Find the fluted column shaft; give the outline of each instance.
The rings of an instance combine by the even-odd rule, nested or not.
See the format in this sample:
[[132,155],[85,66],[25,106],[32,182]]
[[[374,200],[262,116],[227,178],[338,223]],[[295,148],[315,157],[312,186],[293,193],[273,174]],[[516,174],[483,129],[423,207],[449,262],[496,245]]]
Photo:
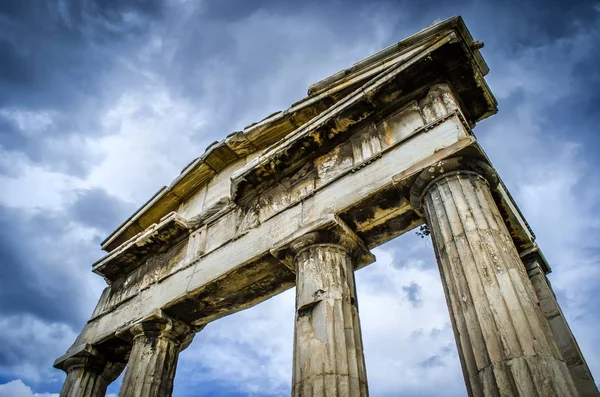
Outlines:
[[341,245],[317,243],[305,247],[297,252],[294,259],[296,271],[296,316],[294,342],[294,360],[292,396],[299,397],[368,397],[367,381],[354,277],[354,267],[348,250]]
[[575,385],[581,397],[599,397],[600,393],[589,368],[574,335],[565,318],[548,279],[542,269],[540,264],[542,260],[538,253],[532,253],[523,258],[524,263],[538,300],[540,308],[550,325]]
[[171,321],[151,321],[134,325],[130,331],[133,335],[133,344],[126,371],[120,391],[119,397],[170,397],[172,393],[174,380],[179,354],[191,341],[194,333],[186,326],[181,326]]
[[108,386],[121,372],[124,365],[120,363],[112,363],[100,357],[89,355],[71,358],[66,361],[64,366],[67,373],[67,377],[60,393],[60,397],[104,397]]
[[494,201],[487,180],[473,171],[455,171],[441,176],[430,183],[423,194],[423,206],[432,235],[469,396],[482,396],[565,397],[578,395],[547,321],[537,303],[537,299],[515,246]]

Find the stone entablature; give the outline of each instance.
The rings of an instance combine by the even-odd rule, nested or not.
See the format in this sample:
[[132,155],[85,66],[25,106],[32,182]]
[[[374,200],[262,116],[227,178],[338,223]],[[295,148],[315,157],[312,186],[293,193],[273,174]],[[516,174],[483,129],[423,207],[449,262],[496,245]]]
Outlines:
[[[382,156],[420,134],[426,134],[433,138],[439,134],[438,140],[430,140],[436,147],[431,149],[431,153],[456,143],[462,139],[461,146],[466,146],[475,141],[447,85],[436,85],[419,101],[412,101],[399,111],[378,124],[369,125],[358,130],[345,141],[324,154],[309,161],[293,174],[278,181],[273,187],[262,186],[251,193],[259,192],[238,199],[239,205],[230,202],[227,197],[219,201],[218,209],[211,208],[211,216],[189,213],[187,218],[174,212],[161,222],[136,236],[95,265],[94,270],[108,278],[119,270],[104,275],[101,269],[114,269],[120,265],[126,272],[113,279],[110,289],[103,298],[95,312],[94,317],[102,315],[138,293],[193,264],[232,241],[236,240],[275,216],[297,205],[349,174],[355,174]],[[379,231],[370,232],[383,225],[392,218],[403,216],[417,223],[421,222],[419,216],[414,214],[407,202],[400,201],[389,207],[378,210],[369,215],[348,213],[346,217],[371,246],[379,245],[381,241],[389,239],[388,234],[379,236]],[[166,251],[167,241],[178,241],[173,248]],[[393,189],[389,176],[387,182],[387,189]],[[342,206],[337,210],[343,215],[347,208]],[[162,238],[154,237],[161,231],[165,231]],[[316,209],[315,215],[319,215],[320,210]],[[187,236],[187,242],[180,239]]]

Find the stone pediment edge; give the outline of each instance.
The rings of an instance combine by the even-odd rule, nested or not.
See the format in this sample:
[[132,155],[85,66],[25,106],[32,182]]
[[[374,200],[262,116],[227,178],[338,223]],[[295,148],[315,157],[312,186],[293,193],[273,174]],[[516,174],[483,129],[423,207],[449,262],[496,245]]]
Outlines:
[[[348,79],[352,75],[362,73],[383,63],[391,56],[404,53],[424,42],[442,34],[448,31],[455,30],[464,38],[467,43],[472,43],[473,39],[461,16],[454,16],[444,20],[433,24],[410,36],[356,63],[350,67],[334,74],[310,86],[308,91],[308,95],[316,95],[333,86]],[[473,54],[475,62],[481,74],[484,76],[489,72],[489,67],[477,49],[473,49]]]
[[277,144],[272,146],[261,155],[234,173],[231,178],[231,190],[230,197],[235,203],[238,193],[238,186],[249,179],[248,175],[273,168],[268,164],[275,164],[280,156],[288,152],[294,143],[306,137],[312,132],[324,125],[344,111],[362,100],[370,100],[380,90],[396,76],[424,59],[437,49],[446,44],[456,39],[456,33],[449,32],[414,54],[408,59],[398,64],[393,64],[372,79],[367,81],[357,89],[332,106],[320,115],[306,123],[284,138]]

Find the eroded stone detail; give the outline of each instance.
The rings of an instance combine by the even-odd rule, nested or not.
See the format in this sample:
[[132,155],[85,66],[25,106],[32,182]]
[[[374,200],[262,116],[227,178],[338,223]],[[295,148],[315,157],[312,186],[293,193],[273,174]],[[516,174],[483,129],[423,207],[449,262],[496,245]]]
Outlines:
[[[210,206],[205,211],[190,218],[187,223],[191,229],[197,229],[189,235],[186,246],[180,244],[147,260],[136,269],[113,282],[111,287],[95,312],[94,316],[107,312],[148,286],[159,282],[174,273],[198,260],[201,256],[216,249],[256,228],[274,216],[310,197],[318,190],[349,172],[356,172],[377,159],[384,152],[408,139],[432,121],[441,120],[457,112],[456,100],[447,84],[439,84],[433,86],[422,101],[411,101],[383,122],[358,131],[347,140],[326,153],[305,164],[296,171],[273,186],[261,187],[254,194],[239,200],[237,205],[231,202],[228,197],[223,197]],[[225,178],[220,183],[230,183]],[[206,194],[200,191],[202,197]]]
[[517,251],[493,199],[488,181],[474,171],[455,171],[435,178],[424,192],[424,209],[431,231],[469,395],[476,396],[578,396],[577,391],[548,324],[538,305],[537,300]]
[[161,313],[154,318],[138,323],[122,333],[123,337],[131,337],[133,344],[127,367],[119,395],[121,397],[171,397],[179,353],[190,344],[195,334],[193,329],[184,323],[167,317]]
[[407,139],[421,128],[425,127],[429,123],[442,120],[458,110],[455,99],[449,87],[444,84],[439,84],[432,87],[423,100],[410,102],[393,115],[377,125],[373,124],[354,133],[349,140],[335,147],[330,151],[305,164],[297,171],[274,186],[257,188],[258,194],[258,201],[249,201],[247,212],[257,211],[258,222],[253,223],[257,226],[279,212],[311,195],[314,191],[338,178],[349,171],[362,168],[382,154],[382,152]]
[[354,266],[351,258],[352,240],[345,238],[333,238],[325,233],[311,233],[295,241],[293,246],[297,285],[292,396],[322,396],[341,397],[368,396],[368,389],[354,276]]
[[117,363],[109,361],[93,348],[89,347],[75,356],[65,361],[63,368],[67,374],[67,376],[60,393],[60,397],[104,397],[108,386],[111,383],[117,378],[122,371],[125,365],[124,363]]

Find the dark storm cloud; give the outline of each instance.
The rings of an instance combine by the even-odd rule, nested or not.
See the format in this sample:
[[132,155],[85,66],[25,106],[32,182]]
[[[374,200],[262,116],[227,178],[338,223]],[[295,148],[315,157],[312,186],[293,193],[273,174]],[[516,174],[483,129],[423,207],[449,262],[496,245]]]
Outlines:
[[[237,0],[223,0],[203,2],[199,8],[206,19],[232,22],[241,20],[261,11],[282,15],[302,14],[308,11],[313,18],[323,18],[332,28],[360,34],[360,29],[353,22],[353,16],[368,18],[370,14],[378,10],[387,10],[386,20],[397,20],[396,30],[405,34],[411,34],[430,24],[436,19],[443,19],[455,15],[463,15],[467,20],[469,27],[490,33],[489,37],[500,40],[509,39],[508,45],[516,47],[541,45],[545,42],[576,34],[587,29],[594,24],[598,13],[596,2],[587,0],[574,2],[569,0],[546,1],[540,0],[491,2],[479,0],[464,0],[449,2],[430,0],[415,2],[404,0],[382,0],[366,2],[359,0],[341,0],[324,2],[319,0],[295,1],[261,0],[250,2],[241,2]],[[307,17],[306,23],[309,27],[312,19]]]
[[101,95],[101,87],[106,85],[119,57],[134,48],[145,35],[153,22],[162,18],[164,10],[163,0],[85,0],[52,1],[22,0],[0,1],[0,109],[12,111],[51,112],[54,119],[42,136],[32,137],[15,128],[4,120],[0,120],[0,147],[5,150],[22,152],[34,162],[79,175],[89,169],[79,154],[81,148],[71,148],[72,159],[65,159],[66,154],[49,149],[48,140],[57,139],[64,140],[73,135],[87,135],[99,132],[98,123],[102,108],[107,106]]
[[[434,12],[445,14],[453,8],[464,6],[473,2],[469,0],[456,1],[450,4],[433,0],[424,0],[416,4],[407,0],[382,0],[367,2],[359,0],[335,0],[326,2],[319,0],[307,0],[302,2],[273,0],[261,0],[250,2],[241,2],[237,0],[222,0],[213,2],[206,2],[201,5],[201,9],[208,19],[214,18],[227,21],[238,21],[260,11],[267,10],[271,13],[289,15],[310,11],[314,17],[326,19],[333,25],[341,26],[346,25],[348,29],[352,31],[352,25],[345,18],[351,14],[367,17],[369,11],[373,12],[382,7],[393,9],[399,15],[408,16],[412,19],[418,19]],[[310,18],[307,17],[307,24],[310,24]]]
[[[600,9],[596,10],[591,3],[582,2],[561,14],[562,8],[553,3],[549,3],[549,8],[554,9],[554,18],[543,19],[548,10],[538,14],[531,14],[532,23],[521,28],[531,31],[531,37],[534,43],[516,48],[508,44],[516,42],[516,39],[498,43],[498,48],[493,47],[484,49],[484,55],[492,70],[488,78],[492,91],[503,88],[501,82],[513,79],[518,82],[512,92],[499,98],[499,113],[493,117],[493,124],[483,123],[479,129],[485,137],[487,127],[494,125],[511,124],[515,119],[515,115],[522,114],[535,121],[548,142],[559,140],[569,142],[576,140],[588,142],[580,148],[580,155],[593,161],[598,157],[596,148],[600,141],[596,127],[600,121],[600,74],[597,64],[600,57]],[[519,67],[514,69],[506,66],[507,61]],[[502,156],[510,156],[509,152]]]
[[436,367],[445,366],[445,364],[442,358],[438,355],[434,355],[432,356],[431,356],[419,363],[419,366],[425,368],[429,368]]
[[[125,216],[131,209],[128,205],[99,189],[95,189],[81,192],[77,200],[65,211],[50,211],[38,212],[32,215],[0,205],[0,312],[4,315],[30,315],[48,322],[64,322],[77,329],[89,313],[85,312],[88,307],[82,308],[80,299],[68,299],[67,296],[85,296],[88,292],[85,283],[81,284],[81,278],[88,275],[92,263],[100,254],[97,243],[116,225],[123,220]],[[69,232],[80,225],[96,229],[97,237],[93,242],[77,237]]]
[[27,144],[26,140],[23,136],[19,128],[14,121],[0,114],[0,147],[4,149],[13,150],[18,150],[23,148]]
[[0,87],[0,105],[32,109],[43,108],[60,109],[72,105],[82,98],[93,93],[101,82],[102,74],[112,67],[119,50],[125,50],[132,40],[146,32],[152,20],[161,16],[162,1],[102,1],[82,1],[76,0],[60,1],[9,0],[0,4]]
[[[49,322],[59,321],[73,324],[80,321],[76,307],[76,301],[64,299],[64,291],[80,289],[75,279],[64,278],[65,274],[60,271],[60,263],[51,264],[48,257],[55,248],[49,240],[54,236],[60,236],[65,234],[65,219],[55,215],[45,214],[37,215],[29,219],[6,208],[0,206],[0,255],[2,262],[0,269],[0,311],[3,315],[30,314]],[[89,254],[78,252],[84,258],[89,258]]]
[[418,284],[413,282],[408,286],[403,286],[402,289],[406,297],[409,301],[414,307],[420,307],[422,304],[422,287]]
[[[584,57],[575,62],[572,72],[572,95],[554,104],[545,111],[543,119],[546,127],[552,128],[558,131],[563,135],[568,136],[575,134],[594,144],[583,148],[591,158],[597,156],[597,147],[600,142],[600,138],[597,133],[597,127],[600,123],[600,70],[597,65],[600,57],[600,12],[596,19],[597,23],[596,29],[589,31],[588,44],[591,44]],[[572,46],[582,45],[579,43],[573,43]]]
[[[350,48],[366,36],[371,37],[378,24],[372,15],[381,15],[393,2],[277,2],[273,1],[241,2],[225,0],[203,2],[183,16],[173,16],[162,32],[172,57],[154,60],[155,67],[167,81],[171,90],[193,101],[203,101],[216,108],[204,129],[217,136],[225,135],[231,130],[240,128],[288,105],[304,96],[309,85],[369,54],[370,48],[345,64],[332,65],[329,61],[344,54],[331,53],[333,47]],[[425,17],[424,7],[411,6],[397,15],[387,13],[396,24],[404,23],[403,28],[407,34],[431,24],[436,17]],[[286,92],[274,85],[274,80],[282,78],[286,79]],[[417,19],[412,15],[413,9],[421,18]],[[177,25],[176,34],[169,28]],[[405,26],[408,19],[411,26]]]
[[[22,154],[33,163],[70,175],[83,176],[97,159],[92,157],[85,146],[85,132],[95,130],[98,121],[68,115],[66,111],[62,113],[37,114],[37,116],[44,115],[48,118],[44,126],[39,126],[40,130],[34,133],[27,126],[23,127],[19,126],[14,116],[31,121],[35,118],[36,114],[19,114],[22,109],[3,113],[0,108],[0,153],[4,151]],[[0,174],[9,175],[18,174],[18,170],[5,167],[0,167]]]
[[112,231],[135,210],[134,206],[126,205],[122,202],[111,196],[103,189],[96,188],[88,190],[78,191],[78,199],[69,209],[68,215],[72,219],[88,227],[91,227],[102,231],[106,236]]
[[[56,324],[52,324],[45,335],[35,334],[40,330],[31,327],[31,322],[27,319],[21,316],[10,316],[10,326],[14,329],[22,330],[17,336],[14,332],[7,332],[6,328],[0,334],[0,345],[2,345],[2,349],[0,349],[0,373],[5,372],[10,373],[12,368],[17,368],[25,363],[34,363],[42,367],[47,367],[55,357],[49,357],[44,353],[48,350],[53,351],[53,346],[41,346],[35,342],[49,343],[50,341],[63,340],[71,336],[67,329]],[[61,354],[57,352],[53,354]]]

